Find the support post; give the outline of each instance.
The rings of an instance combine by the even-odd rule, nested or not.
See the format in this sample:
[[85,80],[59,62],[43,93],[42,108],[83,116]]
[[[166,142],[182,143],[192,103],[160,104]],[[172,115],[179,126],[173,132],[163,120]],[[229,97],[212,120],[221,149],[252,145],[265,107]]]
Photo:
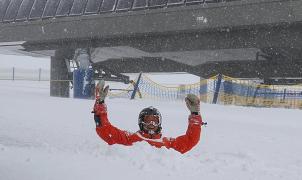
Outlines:
[[260,85],[257,85],[256,90],[255,90],[251,104],[252,105],[254,105],[256,100],[257,95],[260,88]]
[[219,92],[221,84],[222,78],[222,74],[218,74],[216,85],[216,87],[214,93],[213,102],[211,103],[216,104],[217,103]]
[[50,96],[61,97],[69,97],[69,83],[70,79],[67,67],[66,66],[65,59],[71,58],[73,56],[72,52],[67,49],[59,49],[61,50],[56,50],[55,54],[56,55],[51,57],[51,61],[50,88]]
[[132,92],[131,99],[134,99],[137,91],[138,91],[138,85],[139,85],[142,73],[141,71],[138,78],[138,79],[134,87],[133,94]]
[[283,93],[283,97],[282,102],[285,102],[286,96],[286,89],[284,89]]
[[39,68],[39,75],[38,80],[41,81],[41,68]]
[[13,82],[15,79],[15,67],[13,67],[12,78]]

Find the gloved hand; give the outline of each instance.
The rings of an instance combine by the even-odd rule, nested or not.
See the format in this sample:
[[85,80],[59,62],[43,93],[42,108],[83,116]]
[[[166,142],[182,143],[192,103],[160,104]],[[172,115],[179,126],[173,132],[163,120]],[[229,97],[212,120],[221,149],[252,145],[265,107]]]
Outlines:
[[105,81],[103,80],[101,80],[97,83],[96,88],[96,97],[97,103],[102,104],[100,103],[104,103],[104,101],[107,95],[109,90],[109,86],[107,85],[104,89],[105,83]]
[[186,105],[189,110],[190,110],[191,114],[200,114],[200,100],[196,95],[192,94],[188,94],[185,99]]
[[96,101],[94,105],[94,107],[92,113],[94,113],[94,120],[97,127],[101,126],[104,122],[106,119],[105,120],[101,120],[101,115],[107,113],[107,107],[104,101],[107,95],[109,90],[109,86],[106,86],[104,89],[105,83],[105,81],[104,80],[100,80],[97,84],[95,88],[95,93],[96,91],[95,97],[96,95]]

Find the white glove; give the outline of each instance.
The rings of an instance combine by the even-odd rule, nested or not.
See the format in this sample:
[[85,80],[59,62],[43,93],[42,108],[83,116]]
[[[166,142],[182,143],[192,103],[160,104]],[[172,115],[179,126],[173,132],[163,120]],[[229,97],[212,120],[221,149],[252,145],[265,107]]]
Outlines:
[[101,103],[104,102],[105,99],[107,95],[109,90],[109,86],[107,85],[104,89],[105,83],[105,81],[103,80],[101,80],[97,83],[96,88],[96,92],[97,92],[96,94],[97,98],[96,96],[97,100]]
[[188,109],[189,109],[191,113],[195,113],[199,114],[200,112],[200,100],[196,95],[192,94],[188,94],[185,99],[186,105]]

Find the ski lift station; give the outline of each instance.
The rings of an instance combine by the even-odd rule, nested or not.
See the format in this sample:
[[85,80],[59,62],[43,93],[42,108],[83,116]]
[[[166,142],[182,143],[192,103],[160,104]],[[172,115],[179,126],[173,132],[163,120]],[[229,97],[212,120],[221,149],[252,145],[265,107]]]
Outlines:
[[0,0],[0,54],[9,54],[39,57],[49,57],[51,64],[51,73],[50,92],[51,96],[69,97],[69,82],[81,77],[83,73],[94,79],[102,79],[129,83],[130,79],[121,73],[154,72],[187,72],[204,78],[208,78],[217,74],[222,74],[237,78],[257,78],[263,80],[264,84],[290,84],[301,83],[302,71],[302,1],[298,0]]

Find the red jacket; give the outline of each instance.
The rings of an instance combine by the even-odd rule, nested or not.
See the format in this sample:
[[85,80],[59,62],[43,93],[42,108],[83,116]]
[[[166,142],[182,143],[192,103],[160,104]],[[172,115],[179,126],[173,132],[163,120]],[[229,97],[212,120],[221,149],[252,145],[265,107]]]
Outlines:
[[137,142],[144,141],[148,142],[149,144],[158,148],[165,147],[169,149],[172,148],[181,153],[185,153],[190,150],[199,142],[201,130],[201,127],[203,123],[200,115],[190,115],[188,121],[188,127],[185,135],[179,136],[175,138],[162,137],[162,134],[157,134],[152,136],[148,134],[141,131],[135,132],[137,133],[132,133],[118,129],[110,123],[107,117],[107,108],[105,104],[95,104],[94,109],[95,115],[98,116],[101,122],[99,126],[96,127],[96,131],[99,136],[106,142],[110,145],[116,144],[120,144],[130,146]]

